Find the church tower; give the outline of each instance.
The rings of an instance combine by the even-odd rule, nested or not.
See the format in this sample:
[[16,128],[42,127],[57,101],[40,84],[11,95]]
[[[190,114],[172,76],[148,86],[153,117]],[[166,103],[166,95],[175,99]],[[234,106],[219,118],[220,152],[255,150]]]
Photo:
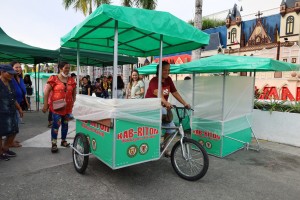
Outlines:
[[280,42],[283,43],[288,41],[291,42],[297,42],[299,45],[300,33],[300,14],[299,16],[300,8],[300,0],[282,0],[280,7],[281,20],[280,25]]
[[235,4],[231,12],[230,9],[226,19],[227,35],[227,47],[231,49],[237,49],[241,47],[241,21],[242,23],[241,15],[237,7],[237,4]]

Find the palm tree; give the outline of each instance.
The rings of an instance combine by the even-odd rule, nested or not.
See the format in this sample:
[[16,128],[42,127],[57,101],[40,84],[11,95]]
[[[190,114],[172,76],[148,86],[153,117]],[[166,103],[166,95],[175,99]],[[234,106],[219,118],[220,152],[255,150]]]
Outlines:
[[74,7],[76,11],[78,10],[82,11],[82,12],[86,17],[87,13],[91,14],[93,10],[93,4],[97,7],[101,5],[102,4],[110,4],[111,2],[111,0],[63,0],[63,4],[66,10],[67,9],[72,5],[73,5],[73,9]]
[[[195,11],[194,26],[199,29],[201,30],[202,28],[202,12],[203,0],[195,0]],[[201,49],[197,49],[193,51],[192,52],[192,60],[195,60],[200,59],[201,55]]]
[[137,7],[146,9],[153,10],[156,8],[157,4],[157,0],[122,0],[122,5],[125,6],[131,7],[135,5]]

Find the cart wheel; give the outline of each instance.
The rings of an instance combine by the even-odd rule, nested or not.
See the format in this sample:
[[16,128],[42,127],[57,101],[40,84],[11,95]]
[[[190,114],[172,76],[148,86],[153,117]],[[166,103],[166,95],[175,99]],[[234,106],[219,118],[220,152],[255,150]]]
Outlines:
[[[74,139],[73,146],[76,150],[82,154],[88,154],[89,152],[89,146],[87,138],[84,134],[80,133],[77,133]],[[72,151],[74,167],[75,167],[76,171],[82,174],[84,173],[86,169],[88,164],[89,156],[83,156],[79,154],[73,149]]]
[[[182,178],[191,181],[195,181],[203,177],[206,173],[208,169],[209,163],[209,159],[206,150],[198,143],[194,140],[186,138],[184,138],[183,140],[183,144],[182,147],[180,141],[179,141],[173,146],[171,154],[171,160],[172,166],[176,173]],[[184,158],[182,148],[183,147],[186,153],[186,158]]]

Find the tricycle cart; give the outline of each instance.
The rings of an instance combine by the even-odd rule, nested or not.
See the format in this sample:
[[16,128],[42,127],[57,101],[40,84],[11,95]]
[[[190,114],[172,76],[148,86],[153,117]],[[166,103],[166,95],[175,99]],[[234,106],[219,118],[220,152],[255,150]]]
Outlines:
[[[76,135],[73,146],[73,155],[75,167],[78,172],[85,172],[89,151],[113,169],[119,168],[152,160],[159,159],[164,152],[169,143],[161,151],[160,147],[161,128],[161,72],[158,78],[158,98],[137,100],[117,99],[117,70],[119,53],[131,56],[142,57],[160,55],[159,71],[162,71],[162,54],[167,54],[193,50],[208,44],[209,40],[209,35],[166,12],[148,10],[126,7],[107,5],[103,4],[82,22],[61,39],[62,47],[77,48],[77,70],[79,75],[80,48],[95,51],[114,53],[114,66],[112,95],[114,99],[100,99],[78,95],[73,114],[76,119]],[[172,151],[172,163],[181,177],[190,180],[196,180],[204,176],[208,167],[208,156],[200,144],[192,140],[185,138],[182,128],[175,128],[181,136],[180,143],[176,143]],[[175,157],[181,152],[181,159],[184,164],[179,163]],[[200,155],[203,162],[194,159],[194,154]],[[174,134],[173,139],[177,136]]]
[[[174,139],[179,139],[174,145],[172,149],[171,156],[172,165],[176,173],[183,178],[189,180],[196,180],[204,176],[208,168],[208,157],[206,152],[200,144],[193,140],[186,138],[182,126],[172,128],[177,130],[167,144],[162,145],[161,140],[162,129],[167,129],[161,126],[160,115],[161,117],[161,108],[159,105],[159,99],[128,100],[120,99],[104,99],[94,98],[94,103],[88,103],[92,98],[80,94],[75,108],[82,114],[77,113],[77,117],[81,119],[92,119],[100,115],[106,118],[97,121],[87,120],[76,120],[76,131],[77,133],[72,146],[73,150],[72,152],[75,169],[80,173],[83,173],[88,165],[89,155],[93,155],[111,168],[115,169],[146,162],[160,159],[168,147]],[[181,125],[181,120],[187,115],[185,108],[175,108]],[[115,109],[110,109],[110,104]],[[102,111],[104,106],[107,111]],[[131,107],[135,107],[134,111]],[[175,136],[180,135],[180,138]]]

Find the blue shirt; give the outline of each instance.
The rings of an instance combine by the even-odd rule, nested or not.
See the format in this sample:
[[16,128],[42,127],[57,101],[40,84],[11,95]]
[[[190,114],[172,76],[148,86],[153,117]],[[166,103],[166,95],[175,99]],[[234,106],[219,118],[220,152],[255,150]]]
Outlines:
[[19,104],[24,100],[26,93],[26,89],[23,78],[20,77],[20,82],[19,84],[15,78],[12,79],[12,83],[13,83],[16,94],[16,99]]

